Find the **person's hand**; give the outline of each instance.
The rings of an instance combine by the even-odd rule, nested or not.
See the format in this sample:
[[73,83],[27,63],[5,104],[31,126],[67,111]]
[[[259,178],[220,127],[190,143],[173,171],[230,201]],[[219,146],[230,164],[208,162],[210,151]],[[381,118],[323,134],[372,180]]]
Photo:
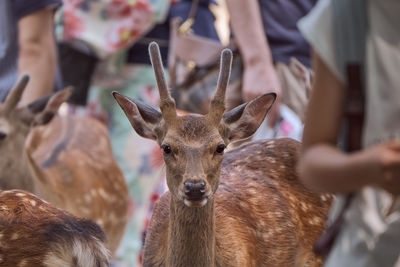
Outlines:
[[375,183],[382,188],[388,192],[394,195],[400,195],[400,141],[390,141],[370,148],[366,150],[367,157],[371,158],[371,164],[376,164],[376,178]]
[[243,99],[246,102],[252,100],[252,99],[265,93],[275,92],[277,94],[277,98],[267,116],[268,120],[268,126],[273,127],[276,123],[278,118],[279,112],[281,89],[278,77],[275,69],[272,64],[263,64],[260,63],[256,64],[245,66],[243,77],[242,91]]

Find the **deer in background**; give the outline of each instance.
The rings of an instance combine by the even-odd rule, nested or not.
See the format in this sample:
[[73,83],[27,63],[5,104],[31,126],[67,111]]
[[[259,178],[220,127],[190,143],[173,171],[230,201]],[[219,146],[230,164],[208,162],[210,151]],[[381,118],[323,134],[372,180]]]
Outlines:
[[156,204],[145,241],[143,266],[193,266],[321,266],[323,261],[312,252],[313,244],[323,230],[331,200],[330,196],[313,193],[299,183],[295,167],[300,146],[297,141],[289,139],[267,140],[249,143],[228,152],[224,155],[224,150],[230,142],[243,139],[252,135],[260,125],[275,99],[276,95],[272,93],[262,95],[225,113],[225,93],[229,78],[232,56],[230,50],[223,50],[221,57],[220,72],[215,95],[210,105],[210,112],[205,115],[192,114],[181,116],[177,115],[174,101],[170,95],[164,76],[159,49],[157,43],[151,43],[149,49],[160,95],[160,112],[148,105],[121,95],[115,91],[113,94],[137,133],[143,137],[155,140],[163,150],[169,192],[165,193]]
[[95,119],[82,116],[55,116],[59,107],[69,96],[72,90],[63,90],[51,96],[40,99],[25,107],[17,107],[18,102],[29,79],[25,75],[10,92],[5,102],[0,107],[0,189],[4,190],[13,189],[25,190],[78,217],[90,219],[97,223],[104,229],[107,239],[107,246],[112,252],[116,250],[123,235],[128,217],[128,192],[124,177],[113,156],[106,127]]
[[63,211],[25,191],[19,190],[10,190],[6,191],[0,191],[0,266],[8,267],[13,266],[31,266],[42,267],[66,266],[85,267],[104,267],[109,266],[109,252],[105,247],[105,234],[99,226],[91,221],[75,217]]

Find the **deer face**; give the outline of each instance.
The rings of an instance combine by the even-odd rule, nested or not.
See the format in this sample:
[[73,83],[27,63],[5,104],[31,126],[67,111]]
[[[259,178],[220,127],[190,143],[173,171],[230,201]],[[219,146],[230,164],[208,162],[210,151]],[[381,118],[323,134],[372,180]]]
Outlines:
[[28,132],[26,125],[20,123],[20,121],[18,118],[18,109],[16,109],[16,106],[28,81],[28,77],[23,77],[11,91],[6,100],[4,104],[0,104],[0,152],[2,156],[0,160],[0,166],[4,164],[6,160],[4,160],[8,153],[4,153],[7,151],[10,152],[14,149],[17,150],[15,144],[17,140],[24,139]]
[[[1,118],[1,114],[0,116],[0,142],[1,142],[6,139],[12,131],[12,127],[8,121],[7,119]],[[0,144],[1,146],[1,143]]]
[[207,115],[199,115],[195,114],[180,116],[176,115],[175,104],[169,93],[163,74],[161,59],[157,43],[152,43],[149,47],[151,60],[155,71],[160,97],[160,106],[161,112],[148,105],[121,95],[117,92],[112,93],[127,116],[136,132],[143,137],[157,141],[163,151],[167,174],[167,183],[172,196],[176,200],[181,201],[188,207],[200,207],[205,205],[213,196],[218,187],[220,172],[224,149],[231,141],[243,139],[252,135],[257,129],[275,100],[276,95],[272,93],[263,95],[230,111],[224,113],[225,109],[225,92],[229,78],[232,55],[230,51],[224,50],[221,57],[220,75],[215,96],[211,102],[210,111]]
[[38,100],[25,107],[16,107],[29,80],[28,76],[23,76],[10,92],[4,104],[0,104],[0,189],[20,188],[27,190],[32,190],[32,182],[27,177],[29,170],[24,160],[23,162],[25,142],[30,130],[31,126],[42,125],[48,123],[57,111],[59,106],[70,96],[70,90],[64,90],[57,93],[50,97],[46,97]]
[[[0,151],[4,151],[5,147],[11,146],[11,144],[16,142],[13,140],[18,140],[22,138],[27,134],[26,127],[17,123],[16,124],[14,120],[11,119],[16,116],[6,116],[2,115],[2,113],[0,110]],[[2,156],[6,155],[2,153]]]
[[163,151],[164,160],[166,164],[167,178],[167,183],[171,193],[175,198],[183,202],[188,206],[201,206],[206,204],[218,188],[220,168],[226,143],[219,133],[217,128],[211,126],[206,117],[197,115],[188,115],[179,118],[176,128],[168,130],[160,144]]

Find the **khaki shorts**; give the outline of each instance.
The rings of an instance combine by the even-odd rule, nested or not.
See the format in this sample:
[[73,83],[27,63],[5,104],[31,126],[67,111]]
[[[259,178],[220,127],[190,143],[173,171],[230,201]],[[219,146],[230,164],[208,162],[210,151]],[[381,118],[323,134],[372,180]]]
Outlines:
[[280,81],[281,89],[282,90],[281,99],[282,103],[286,105],[296,113],[304,123],[305,113],[306,107],[308,102],[311,89],[312,79],[312,73],[310,69],[305,66],[296,59],[292,58],[290,64],[280,63],[280,62],[275,65],[278,77]]

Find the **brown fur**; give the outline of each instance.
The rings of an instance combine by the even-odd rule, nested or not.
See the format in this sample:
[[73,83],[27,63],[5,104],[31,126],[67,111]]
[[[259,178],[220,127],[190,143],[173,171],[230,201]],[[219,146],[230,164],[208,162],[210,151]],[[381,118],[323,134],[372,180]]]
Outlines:
[[[189,207],[183,207],[179,218],[185,218],[188,223],[178,224],[178,229],[171,229],[171,220],[176,217],[170,214],[171,197],[169,192],[164,195],[157,204],[146,239],[144,266],[168,266],[166,248],[172,245],[177,256],[182,254],[178,252],[184,249],[180,246],[188,243],[199,247],[204,246],[201,239],[196,240],[188,239],[193,236],[184,233],[180,227],[184,224],[188,231],[203,231],[208,240],[212,240],[214,229],[215,233],[216,258],[214,266],[322,266],[322,261],[312,251],[312,246],[323,230],[326,217],[331,201],[331,196],[316,194],[308,190],[299,183],[295,169],[300,143],[290,139],[260,141],[247,144],[226,153],[222,166],[220,184],[214,196],[215,215],[209,214],[200,216],[194,211],[189,211]],[[183,264],[178,266],[213,266],[197,262],[198,254],[185,255],[194,261],[189,264],[183,258],[179,259]],[[170,231],[180,236],[180,242],[167,242]],[[201,224],[206,218],[210,219],[215,216],[215,229],[210,228],[212,224],[206,223],[203,230]],[[211,201],[206,208],[211,209]],[[209,247],[203,249],[213,251]]]
[[[125,231],[125,227],[128,217],[128,192],[124,177],[112,155],[112,150],[109,142],[107,129],[99,122],[91,118],[79,116],[65,116],[63,117],[55,117],[49,125],[36,127],[30,132],[26,145],[27,158],[31,159],[30,164],[37,183],[37,193],[53,204],[79,217],[90,219],[99,224],[106,231],[108,248],[114,253],[117,249]],[[61,145],[62,151],[56,153]]]
[[10,267],[11,266],[61,266],[54,264],[59,263],[68,264],[62,266],[90,267],[104,267],[109,265],[109,257],[108,252],[104,245],[105,241],[105,237],[104,233],[99,226],[90,221],[78,218],[63,211],[25,191],[17,190],[10,190],[8,191],[0,191],[0,266]]
[[6,134],[5,140],[0,140],[0,189],[22,189],[33,193],[62,209],[82,218],[90,219],[99,224],[105,230],[108,242],[107,246],[113,253],[117,249],[124,232],[128,214],[128,190],[122,173],[113,157],[106,127],[95,119],[82,116],[57,116],[56,112],[60,104],[66,100],[65,92],[60,92],[52,97],[36,101],[28,107],[16,108],[5,112],[4,107],[8,102],[0,106],[0,132]]

